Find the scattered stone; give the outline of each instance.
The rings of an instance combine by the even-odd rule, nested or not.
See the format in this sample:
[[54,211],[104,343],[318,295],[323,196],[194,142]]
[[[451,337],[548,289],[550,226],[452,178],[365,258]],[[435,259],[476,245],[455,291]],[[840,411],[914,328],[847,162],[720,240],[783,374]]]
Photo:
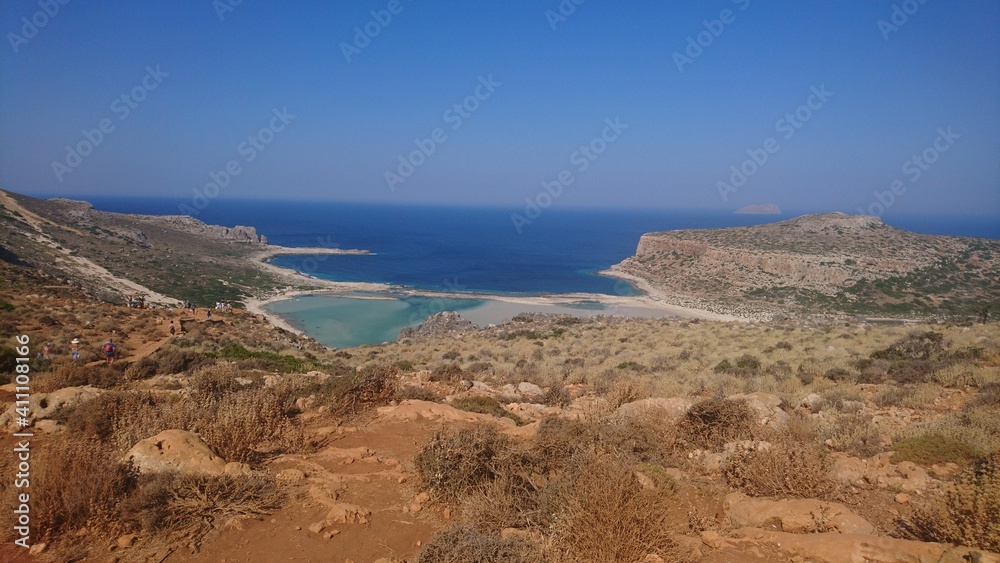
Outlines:
[[33,556],[37,556],[41,554],[45,551],[47,547],[47,543],[38,543],[32,545],[29,549],[29,555]]
[[128,548],[132,547],[135,543],[137,539],[137,535],[133,533],[134,534],[127,534],[122,536],[117,539],[117,546],[120,548]]
[[909,494],[902,492],[897,494],[894,498],[895,502],[899,504],[906,504],[910,502],[911,498]]
[[309,531],[313,533],[318,534],[323,531],[325,526],[323,522],[317,522],[309,525]]

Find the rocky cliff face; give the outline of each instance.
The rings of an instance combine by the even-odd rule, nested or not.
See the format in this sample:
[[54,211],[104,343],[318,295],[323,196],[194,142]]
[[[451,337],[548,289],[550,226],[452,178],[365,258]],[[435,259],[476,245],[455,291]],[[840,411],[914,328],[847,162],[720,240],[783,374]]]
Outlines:
[[888,226],[876,217],[829,213],[752,227],[703,230],[681,230],[642,235],[635,255],[611,270],[637,276],[670,293],[704,298],[758,303],[764,306],[796,306],[810,308],[822,302],[828,308],[846,310],[891,305],[902,311],[915,304],[925,309],[960,295],[969,301],[975,295],[992,299],[1000,296],[995,280],[1000,256],[1000,241],[914,234]]

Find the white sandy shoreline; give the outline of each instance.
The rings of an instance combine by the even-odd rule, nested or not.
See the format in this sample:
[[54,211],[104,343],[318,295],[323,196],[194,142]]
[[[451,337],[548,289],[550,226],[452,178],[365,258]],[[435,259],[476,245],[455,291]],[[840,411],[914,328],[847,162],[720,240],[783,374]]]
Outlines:
[[[265,269],[289,283],[291,287],[269,294],[245,300],[245,308],[252,313],[264,316],[271,324],[299,335],[303,333],[283,318],[266,310],[265,305],[308,295],[346,296],[361,293],[349,297],[376,299],[389,299],[416,296],[436,298],[478,299],[512,305],[541,306],[576,306],[588,303],[599,303],[607,308],[599,314],[633,316],[650,316],[647,311],[662,312],[664,317],[691,318],[716,321],[749,321],[747,318],[671,303],[672,299],[643,279],[621,272],[608,269],[597,274],[626,280],[634,284],[643,294],[635,296],[616,296],[603,294],[575,293],[529,296],[483,293],[465,293],[424,290],[369,282],[337,282],[311,277],[294,270],[277,266],[268,262],[269,258],[279,255],[304,255],[323,254],[359,255],[372,254],[368,251],[321,248],[304,248],[272,247],[255,255],[251,258]],[[513,317],[516,313],[516,307],[506,307]]]

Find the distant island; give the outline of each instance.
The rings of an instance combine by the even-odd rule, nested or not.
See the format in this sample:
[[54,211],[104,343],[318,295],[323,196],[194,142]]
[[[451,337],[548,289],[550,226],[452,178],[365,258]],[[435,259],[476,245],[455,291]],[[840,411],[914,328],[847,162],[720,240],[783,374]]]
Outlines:
[[760,204],[748,205],[741,208],[734,212],[736,214],[765,215],[781,215],[781,210],[775,203],[768,203],[766,204]]

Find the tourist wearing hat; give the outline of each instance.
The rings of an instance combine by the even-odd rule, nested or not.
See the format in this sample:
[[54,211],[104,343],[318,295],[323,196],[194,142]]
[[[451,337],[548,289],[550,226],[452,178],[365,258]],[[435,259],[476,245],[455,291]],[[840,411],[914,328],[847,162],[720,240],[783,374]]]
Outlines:
[[71,342],[71,353],[73,361],[80,361],[81,356],[80,355],[80,341],[78,338],[74,338]]

